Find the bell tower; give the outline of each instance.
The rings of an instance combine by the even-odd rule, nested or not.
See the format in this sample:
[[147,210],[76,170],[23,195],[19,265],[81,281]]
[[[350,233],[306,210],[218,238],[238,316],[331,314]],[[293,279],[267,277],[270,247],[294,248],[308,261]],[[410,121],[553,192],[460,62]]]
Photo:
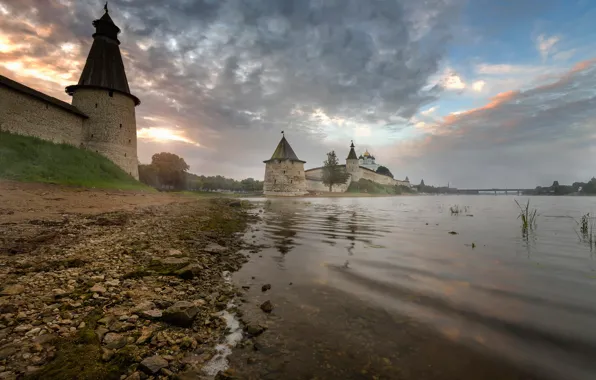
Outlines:
[[120,30],[111,19],[106,2],[103,16],[93,22],[96,32],[92,35],[93,42],[78,84],[66,87],[66,92],[72,96],[72,105],[76,107],[90,117],[83,123],[83,146],[89,150],[94,151],[105,156],[115,163],[134,178],[138,179],[137,142],[135,107],[140,104],[139,99],[130,92],[122,58],[119,48],[120,42],[118,38]]

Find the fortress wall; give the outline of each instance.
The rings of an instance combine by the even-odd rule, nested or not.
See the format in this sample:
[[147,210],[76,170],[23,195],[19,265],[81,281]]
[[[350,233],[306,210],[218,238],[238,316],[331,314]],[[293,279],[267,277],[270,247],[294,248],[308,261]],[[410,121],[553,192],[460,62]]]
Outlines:
[[[308,191],[313,192],[329,192],[329,187],[320,180],[312,179],[306,179],[306,187]],[[341,193],[346,192],[353,178],[350,176],[345,184],[334,185],[332,188],[332,192],[336,192]]]
[[84,118],[63,108],[30,95],[19,92],[4,86],[0,86],[0,130],[25,135],[32,136],[56,143],[65,143],[80,147],[82,140]]
[[138,180],[137,138],[135,108],[134,100],[130,97],[121,93],[104,89],[80,88],[73,94],[73,105],[89,116],[83,125],[83,141],[87,149],[97,152],[105,156],[132,176]]
[[367,179],[380,184],[387,185],[395,185],[397,181],[393,179],[390,177],[373,172],[369,170],[364,169],[360,169],[362,170],[362,178]]
[[318,169],[313,169],[306,171],[305,175],[307,180],[311,179],[314,180],[321,180],[323,176],[323,169],[321,168],[316,168]]
[[287,160],[275,161],[266,163],[264,187],[264,195],[279,195],[286,196],[303,195],[307,192],[304,168],[304,164],[301,162]]

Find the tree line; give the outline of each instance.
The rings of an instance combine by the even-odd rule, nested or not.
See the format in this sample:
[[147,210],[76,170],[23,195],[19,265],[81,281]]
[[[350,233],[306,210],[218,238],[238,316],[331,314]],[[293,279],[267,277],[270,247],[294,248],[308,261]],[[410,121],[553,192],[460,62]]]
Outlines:
[[558,181],[554,181],[552,185],[544,187],[540,186],[537,187],[533,190],[525,192],[525,194],[530,195],[568,195],[572,194],[589,195],[596,195],[596,178],[593,177],[590,181],[586,182],[575,182],[571,185],[560,185]]
[[239,181],[221,176],[207,176],[188,173],[189,167],[183,158],[175,154],[166,152],[153,154],[151,164],[143,164],[139,165],[139,180],[148,185],[161,190],[215,191],[219,190],[241,192],[258,192],[263,190],[263,182],[250,178]]

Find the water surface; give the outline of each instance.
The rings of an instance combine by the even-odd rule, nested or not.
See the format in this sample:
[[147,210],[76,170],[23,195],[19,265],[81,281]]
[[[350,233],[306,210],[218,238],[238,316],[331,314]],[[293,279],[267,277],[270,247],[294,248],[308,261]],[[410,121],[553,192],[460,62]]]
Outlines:
[[[526,234],[521,230],[515,199],[524,204],[528,197],[500,196],[412,196],[384,198],[332,198],[276,199],[261,202],[263,222],[248,238],[270,246],[253,259],[236,277],[240,283],[254,285],[251,291],[258,301],[271,299],[277,307],[265,323],[272,325],[269,341],[283,361],[268,370],[271,378],[387,378],[470,379],[480,376],[487,379],[536,378],[571,379],[596,379],[596,261],[589,245],[579,240],[576,221],[585,213],[596,209],[596,199],[588,197],[532,197],[531,204],[539,213],[536,231]],[[262,294],[258,285],[267,281],[274,286],[270,293]],[[449,208],[456,205],[466,209],[458,215],[452,215]],[[293,362],[302,363],[290,371]]]

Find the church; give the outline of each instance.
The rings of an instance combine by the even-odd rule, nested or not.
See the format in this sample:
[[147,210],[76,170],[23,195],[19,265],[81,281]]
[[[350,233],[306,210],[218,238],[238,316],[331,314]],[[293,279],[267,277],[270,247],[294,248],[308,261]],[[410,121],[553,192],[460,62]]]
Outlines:
[[92,35],[93,41],[84,68],[77,84],[66,87],[65,92],[72,97],[72,105],[0,75],[0,131],[32,136],[56,143],[65,143],[93,151],[106,157],[134,178],[138,180],[137,137],[135,109],[141,101],[130,91],[120,50],[118,36],[120,31],[111,18],[106,4],[102,17],[92,22],[96,32]]
[[[299,196],[314,192],[328,192],[329,188],[323,183],[323,166],[305,170],[304,165],[307,161],[300,160],[284,135],[279,143],[270,159],[265,161],[264,195],[289,196]],[[380,165],[375,163],[375,158],[367,150],[362,156],[357,156],[354,143],[352,141],[345,165],[338,165],[345,169],[349,176],[345,184],[340,184],[332,186],[332,192],[346,192],[352,181],[356,182],[363,178],[381,184],[395,186],[400,185],[410,187],[409,179],[397,180],[387,175],[375,172]]]

